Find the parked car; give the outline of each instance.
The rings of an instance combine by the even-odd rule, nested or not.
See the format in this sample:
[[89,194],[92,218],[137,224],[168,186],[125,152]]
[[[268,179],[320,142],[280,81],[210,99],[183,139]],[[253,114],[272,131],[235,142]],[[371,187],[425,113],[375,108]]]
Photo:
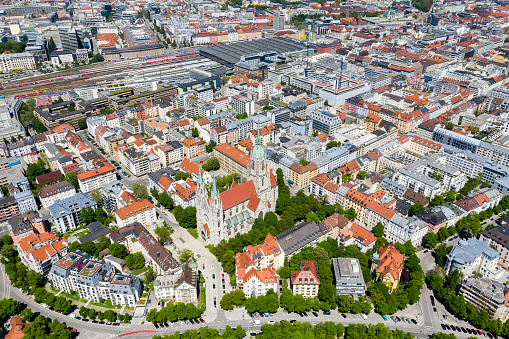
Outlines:
[[326,315],[331,315],[331,312],[329,311],[324,311],[323,314]]

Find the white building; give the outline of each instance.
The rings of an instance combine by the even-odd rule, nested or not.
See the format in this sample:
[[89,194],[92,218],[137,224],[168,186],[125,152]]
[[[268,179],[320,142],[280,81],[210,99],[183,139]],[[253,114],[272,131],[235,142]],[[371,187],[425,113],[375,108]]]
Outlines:
[[105,185],[116,180],[117,178],[116,173],[114,167],[110,165],[107,161],[98,160],[96,163],[96,168],[77,175],[79,185],[81,192],[89,192],[96,189],[99,189]]
[[81,223],[81,218],[80,220],[82,209],[87,207],[91,207],[95,210],[97,204],[89,194],[85,193],[79,193],[67,198],[59,201],[48,207],[51,217],[53,218],[54,226],[58,232],[65,233],[78,227]]
[[38,195],[42,205],[45,208],[47,208],[55,203],[55,202],[69,198],[76,194],[76,190],[73,184],[66,180],[41,188],[38,192]]
[[198,300],[197,295],[198,279],[199,275],[196,262],[187,262],[182,265],[181,269],[169,275],[161,275],[156,278],[154,282],[154,291],[157,300],[165,299],[170,300],[174,303],[192,303],[196,304]]
[[153,204],[149,200],[144,199],[144,200],[132,202],[130,205],[123,207],[115,211],[116,221],[118,228],[123,227],[133,223],[137,222],[143,225],[147,225],[152,222],[157,220],[156,210]]
[[238,286],[244,293],[248,297],[254,296],[256,297],[264,295],[271,289],[277,293],[278,291],[278,285],[279,277],[274,269],[269,268],[258,270],[254,267],[246,269],[247,273],[245,275],[241,285],[238,284]]
[[4,72],[8,72],[12,70],[19,69],[36,69],[36,64],[35,59],[33,55],[29,53],[14,53],[10,54],[0,54],[0,71]]
[[446,263],[444,268],[446,274],[450,274],[453,270],[458,270],[463,274],[464,278],[468,278],[473,275],[474,271],[487,278],[497,278],[502,275],[502,271],[496,269],[499,258],[499,253],[484,242],[473,237],[468,239],[461,239],[447,256]]

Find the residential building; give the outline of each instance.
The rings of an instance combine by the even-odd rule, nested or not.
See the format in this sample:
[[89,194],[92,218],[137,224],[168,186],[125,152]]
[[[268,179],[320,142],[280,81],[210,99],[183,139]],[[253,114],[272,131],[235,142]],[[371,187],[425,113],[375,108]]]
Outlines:
[[493,188],[486,188],[480,190],[476,192],[471,193],[463,199],[455,201],[454,204],[462,210],[466,216],[467,215],[473,212],[479,213],[495,206],[499,203],[503,196],[497,189]]
[[243,152],[239,148],[234,147],[227,143],[215,146],[213,150],[214,157],[218,158],[221,168],[226,171],[230,173],[237,173],[244,177],[246,176],[250,161],[250,155]]
[[300,266],[298,271],[291,271],[291,288],[294,295],[298,295],[299,294],[307,298],[314,298],[318,296],[318,292],[320,283],[318,272],[317,262],[309,260],[310,261],[301,261]]
[[[339,246],[345,246],[354,245],[358,247],[362,252],[366,252],[374,247],[377,239],[371,232],[355,223],[349,220],[345,227],[340,228],[339,233],[337,239]],[[339,212],[338,215],[339,218]]]
[[454,226],[457,218],[457,216],[452,209],[444,205],[440,205],[427,210],[418,217],[429,225],[428,232],[432,232],[437,234],[440,228]]
[[157,275],[171,274],[180,268],[180,264],[173,257],[150,233],[141,223],[136,222],[134,223],[120,228],[111,233],[109,236],[112,242],[121,243],[125,245],[129,253],[141,252],[144,255],[147,265],[151,267]]
[[258,297],[266,294],[270,289],[277,293],[280,279],[276,272],[276,270],[269,268],[258,270],[254,267],[250,267],[247,271],[241,283],[237,283],[237,287],[242,290],[247,297],[252,297],[250,296]]
[[445,273],[448,274],[455,270],[459,270],[465,278],[471,277],[475,272],[487,278],[496,278],[499,274],[496,269],[500,256],[498,252],[492,248],[485,242],[472,237],[468,239],[462,239],[458,242],[447,256],[444,268]]
[[53,219],[54,226],[58,232],[62,233],[62,234],[70,231],[78,227],[82,222],[80,216],[83,208],[90,207],[96,210],[97,204],[93,198],[87,193],[80,192],[68,198],[57,201],[52,205],[48,207],[50,214]]
[[376,280],[385,283],[391,292],[397,289],[403,269],[404,255],[397,251],[397,250],[393,243],[389,243],[385,248],[381,247],[373,254],[372,263],[372,270],[376,275]]
[[333,114],[326,111],[322,111],[314,110],[310,115],[312,122],[312,126],[313,130],[330,135],[334,135],[335,132],[342,126],[342,122],[339,116]]
[[479,240],[486,243],[490,247],[495,249],[499,253],[499,257],[498,264],[505,268],[509,267],[509,225],[504,225],[495,227],[488,229],[481,233]]
[[496,280],[484,278],[469,278],[461,281],[459,287],[459,293],[462,295],[466,302],[472,304],[477,309],[482,312],[486,312],[491,319],[498,319],[502,322],[509,320],[509,307],[506,301],[508,297],[508,292],[506,286],[502,283]]
[[41,234],[47,232],[47,228],[46,223],[42,216],[39,212],[31,211],[23,214],[15,215],[8,219],[7,223],[7,227],[13,241],[14,245],[18,245],[20,241],[24,238],[29,236]]
[[113,305],[129,307],[135,307],[141,296],[142,290],[141,283],[138,277],[126,274],[115,273],[115,268],[110,263],[98,261],[90,258],[88,254],[83,253],[79,251],[69,252],[69,253],[53,265],[49,274],[49,278],[55,288],[68,293],[75,291],[79,293],[80,298],[95,302],[99,302],[100,298],[111,301]]
[[22,262],[30,269],[42,275],[46,275],[50,270],[53,264],[57,262],[61,258],[67,254],[68,243],[66,239],[59,239],[52,231],[39,234],[33,234],[21,239],[17,245],[18,254]]
[[363,296],[365,293],[366,286],[360,264],[359,259],[355,258],[333,258],[332,263],[335,285],[336,283],[336,295],[345,295],[355,297]]
[[16,201],[15,197],[11,196],[8,196],[0,198],[0,222],[2,222],[10,218],[15,215],[19,215],[21,213],[20,212],[17,201]]
[[297,253],[303,248],[309,246],[314,247],[317,243],[326,239],[328,231],[324,224],[317,224],[313,221],[308,222],[303,222],[280,234],[276,238],[277,242],[283,254],[288,258]]
[[133,194],[132,187],[127,184],[121,180],[117,180],[107,184],[102,187],[100,191],[102,196],[103,201],[103,205],[108,211],[112,212],[120,208],[125,206],[127,204],[123,198],[123,194],[127,192]]
[[38,195],[42,205],[45,209],[52,205],[57,201],[66,199],[71,197],[76,194],[76,190],[74,186],[71,182],[65,180],[42,188],[38,191]]
[[197,304],[198,300],[198,283],[199,279],[198,264],[193,261],[185,262],[178,271],[173,274],[156,276],[158,277],[154,281],[154,292],[157,300],[163,300],[161,299],[170,300],[174,303],[192,303]]
[[81,192],[86,193],[96,189],[99,189],[105,185],[116,180],[117,178],[115,170],[113,166],[103,159],[99,159],[92,163],[96,168],[77,175],[79,185]]
[[176,141],[170,141],[168,144],[156,146],[155,150],[162,168],[169,167],[173,167],[178,164],[184,159],[184,155],[183,146],[180,142]]
[[145,153],[138,151],[134,148],[126,149],[122,154],[121,161],[124,165],[132,174],[136,176],[140,176],[148,173],[150,168],[149,163],[149,157]]
[[124,227],[130,224],[138,222],[143,225],[147,225],[157,219],[155,206],[147,199],[144,199],[140,201],[135,201],[130,204],[115,211],[116,222],[118,227]]
[[276,270],[284,266],[284,256],[275,238],[268,233],[263,243],[258,245],[252,246],[250,245],[245,247],[243,251],[235,255],[236,269],[236,275],[238,283],[241,283],[249,267],[253,266],[257,269],[261,269],[272,268]]
[[0,71],[7,73],[13,70],[30,69],[37,69],[36,62],[34,56],[30,53],[5,53],[0,56]]

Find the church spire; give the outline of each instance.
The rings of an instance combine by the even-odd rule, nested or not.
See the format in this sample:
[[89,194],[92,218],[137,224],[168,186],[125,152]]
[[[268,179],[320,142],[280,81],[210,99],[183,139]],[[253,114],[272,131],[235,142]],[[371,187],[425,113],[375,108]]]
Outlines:
[[198,185],[201,185],[199,186],[203,185],[202,170],[201,164],[199,165],[198,178]]
[[216,182],[216,178],[214,174],[213,179],[213,184],[211,194],[212,198],[213,197],[218,195],[218,192]]

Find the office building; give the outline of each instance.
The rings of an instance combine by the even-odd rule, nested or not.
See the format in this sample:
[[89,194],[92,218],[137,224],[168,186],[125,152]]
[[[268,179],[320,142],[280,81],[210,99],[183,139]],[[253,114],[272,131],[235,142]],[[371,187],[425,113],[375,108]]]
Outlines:
[[332,265],[337,295],[345,295],[355,297],[364,296],[366,285],[363,276],[359,260],[356,258],[332,258]]

